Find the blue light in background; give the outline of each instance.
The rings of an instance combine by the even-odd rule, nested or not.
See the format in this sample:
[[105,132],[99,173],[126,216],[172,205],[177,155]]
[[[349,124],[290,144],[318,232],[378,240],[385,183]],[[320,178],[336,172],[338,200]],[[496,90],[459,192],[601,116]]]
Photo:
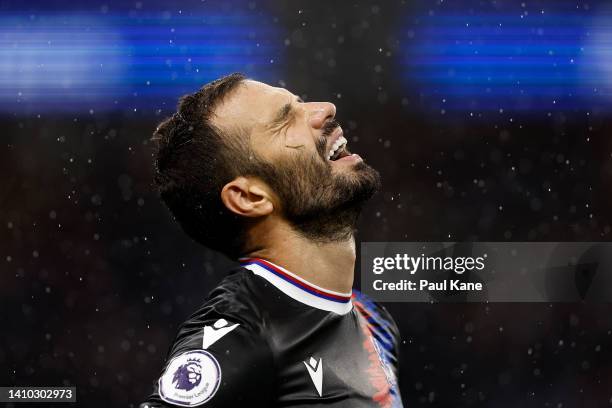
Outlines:
[[0,15],[0,110],[7,112],[19,112],[23,109],[39,109],[68,110],[82,103],[91,104],[114,97],[113,89],[121,85],[121,78],[124,68],[121,63],[122,47],[120,37],[114,28],[99,19],[84,15],[64,15],[22,16]]
[[96,112],[102,110],[173,110],[179,96],[196,90],[206,82],[235,71],[241,71],[252,77],[276,83],[282,74],[278,68],[282,53],[282,36],[271,18],[260,13],[246,14],[233,12],[227,15],[215,12],[186,15],[162,12],[136,15],[119,15],[84,13],[0,14],[0,111],[15,114],[49,112]]
[[612,20],[609,13],[593,12],[590,17],[576,12],[554,13],[542,12],[504,14],[496,13],[467,14],[456,11],[452,13],[445,13],[422,16],[417,26],[405,30],[406,48],[401,62],[403,75],[412,89],[419,92],[424,106],[442,111],[547,111],[571,109],[587,110],[612,108],[612,69],[611,34]]

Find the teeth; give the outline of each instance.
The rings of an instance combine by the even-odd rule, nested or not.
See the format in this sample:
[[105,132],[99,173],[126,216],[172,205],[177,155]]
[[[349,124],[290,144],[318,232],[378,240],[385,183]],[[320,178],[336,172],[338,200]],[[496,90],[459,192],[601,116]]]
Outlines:
[[328,161],[332,157],[339,148],[342,147],[347,144],[347,140],[344,136],[340,136],[333,144],[331,149],[328,154]]

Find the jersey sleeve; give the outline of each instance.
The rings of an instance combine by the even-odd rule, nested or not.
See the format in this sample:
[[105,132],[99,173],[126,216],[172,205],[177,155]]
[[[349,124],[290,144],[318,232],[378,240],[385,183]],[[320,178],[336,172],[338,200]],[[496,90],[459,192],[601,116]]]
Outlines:
[[274,393],[275,381],[272,354],[265,338],[253,323],[237,314],[218,313],[218,305],[209,304],[182,325],[176,339],[170,349],[163,371],[154,387],[154,391],[147,401],[139,405],[139,408],[180,407],[207,407],[270,406]]

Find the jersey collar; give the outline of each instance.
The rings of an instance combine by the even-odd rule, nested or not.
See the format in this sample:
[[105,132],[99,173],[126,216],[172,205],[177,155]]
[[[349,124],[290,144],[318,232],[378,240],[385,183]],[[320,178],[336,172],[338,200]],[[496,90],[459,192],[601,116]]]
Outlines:
[[270,262],[259,258],[240,258],[242,266],[263,278],[290,297],[300,302],[315,308],[336,313],[342,315],[350,312],[352,308],[351,293],[343,293],[327,290],[313,284],[281,267]]

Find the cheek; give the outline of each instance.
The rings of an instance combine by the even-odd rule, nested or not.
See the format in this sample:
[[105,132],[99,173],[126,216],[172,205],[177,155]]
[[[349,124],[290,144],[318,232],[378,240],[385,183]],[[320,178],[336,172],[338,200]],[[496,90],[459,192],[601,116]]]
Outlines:
[[285,146],[295,148],[305,148],[309,149],[314,146],[313,137],[309,129],[302,127],[295,127],[291,126],[287,131],[285,135]]

